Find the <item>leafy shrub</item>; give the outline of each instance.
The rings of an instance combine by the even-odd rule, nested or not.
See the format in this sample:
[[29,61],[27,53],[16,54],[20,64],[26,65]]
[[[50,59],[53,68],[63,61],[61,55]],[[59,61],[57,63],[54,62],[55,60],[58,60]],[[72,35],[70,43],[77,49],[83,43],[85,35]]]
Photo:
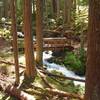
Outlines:
[[80,49],[79,52],[79,54],[75,54],[74,52],[68,52],[64,60],[64,65],[68,67],[66,68],[68,68],[73,71],[77,74],[80,75],[84,75],[85,73],[85,68],[86,64],[85,66],[86,58],[84,49]]
[[49,25],[50,29],[54,29],[52,28],[56,27],[56,20],[54,19],[48,19],[48,27]]
[[56,20],[58,26],[62,25],[63,21],[63,17],[61,16],[57,19]]
[[79,35],[85,30],[87,30],[88,24],[88,9],[87,11],[88,7],[86,6],[87,7],[80,6],[79,11],[77,10],[74,16],[75,16],[75,32],[78,36]]
[[0,30],[0,31],[2,34],[0,35],[6,39],[10,39],[11,38],[11,34],[9,30],[5,29],[4,30]]

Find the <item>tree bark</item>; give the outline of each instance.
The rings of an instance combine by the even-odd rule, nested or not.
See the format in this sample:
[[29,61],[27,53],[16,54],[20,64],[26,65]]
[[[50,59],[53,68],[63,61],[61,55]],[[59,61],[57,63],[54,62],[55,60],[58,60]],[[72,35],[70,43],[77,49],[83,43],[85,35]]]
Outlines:
[[12,14],[11,12],[12,22],[12,30],[13,40],[13,44],[14,58],[15,66],[16,80],[16,84],[19,84],[19,80],[20,82],[19,77],[19,68],[18,55],[18,49],[17,38],[17,34],[16,21],[16,1],[14,0],[12,0],[11,5],[12,9],[11,7]]
[[42,7],[43,3],[43,0],[37,0],[36,3],[36,41],[37,45],[36,52],[36,62],[40,65],[42,66],[43,64],[43,5]]
[[87,70],[86,79],[86,87],[85,100],[100,100],[100,24],[99,19],[100,21],[100,0],[89,0],[89,21],[88,36],[88,45],[87,60],[87,67],[86,72]]
[[32,0],[24,0],[24,41],[25,45],[24,43],[25,49],[25,53],[26,67],[25,73],[26,77],[30,79],[31,78],[35,78],[35,74],[36,74],[34,61],[33,46],[33,40],[32,36],[33,38],[32,33],[32,21],[31,16],[32,18],[31,14],[32,16],[32,10],[31,6],[32,8],[31,1]]

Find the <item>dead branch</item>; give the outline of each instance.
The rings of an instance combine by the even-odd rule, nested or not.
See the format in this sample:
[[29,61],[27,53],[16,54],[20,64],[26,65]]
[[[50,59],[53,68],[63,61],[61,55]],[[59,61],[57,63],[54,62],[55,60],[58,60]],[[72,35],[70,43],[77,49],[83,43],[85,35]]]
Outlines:
[[[10,65],[16,65],[13,63],[8,61],[0,60],[0,63],[4,63]],[[25,68],[25,66],[21,65],[18,66],[24,68]]]
[[54,88],[47,82],[46,77],[46,76],[37,69],[37,71],[39,74],[41,78],[47,87],[48,86],[50,88]]
[[53,95],[57,95],[65,97],[69,97],[81,100],[84,100],[83,97],[80,96],[76,94],[72,93],[70,93],[62,91],[56,89],[52,89],[46,88],[46,91],[51,94]]
[[65,86],[64,85],[66,84],[56,78],[52,76],[49,77],[61,85]]
[[[33,95],[42,96],[48,96],[49,98],[49,94],[43,92],[43,90],[41,91],[33,89],[25,89],[24,91],[29,94]],[[32,92],[31,93],[31,91],[32,91]]]

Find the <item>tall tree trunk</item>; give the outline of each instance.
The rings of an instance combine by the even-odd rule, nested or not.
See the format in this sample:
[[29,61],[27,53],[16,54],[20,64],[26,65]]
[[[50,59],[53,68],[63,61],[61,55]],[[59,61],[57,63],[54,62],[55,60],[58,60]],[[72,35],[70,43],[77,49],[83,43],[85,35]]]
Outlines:
[[49,16],[48,7],[48,1],[47,0],[43,0],[44,9],[43,12],[44,10],[43,19],[45,23],[43,24],[45,25],[44,28],[47,29],[49,28],[48,21],[48,14]]
[[60,14],[60,0],[54,0],[50,1],[52,2],[52,7],[51,5],[52,9],[52,15],[54,19],[59,18]]
[[25,53],[26,67],[25,74],[27,78],[32,79],[30,78],[35,78],[35,72],[36,74],[35,69],[34,61],[33,46],[33,40],[32,36],[33,38],[32,33],[32,21],[31,16],[32,18],[31,14],[32,16],[32,11],[31,6],[32,8],[31,4],[31,0],[24,0],[24,40],[25,46],[24,44],[25,48]]
[[85,100],[100,100],[100,21],[99,23],[100,17],[100,0],[89,0],[89,25],[88,40],[88,46],[87,61],[87,67],[86,82],[86,87]]
[[55,1],[57,2],[57,20],[60,16],[60,0]]
[[4,12],[3,16],[6,17],[7,17],[7,9],[8,11],[7,7],[7,3],[8,1],[7,0],[3,0],[3,2]]
[[72,27],[75,28],[75,24],[76,14],[76,8],[77,6],[76,1],[78,0],[72,0],[72,17],[71,17],[73,25],[72,23]]
[[12,0],[6,0],[8,1],[7,6],[8,4],[7,9],[8,18],[10,18],[11,12],[11,3],[10,5],[11,1]]
[[11,12],[12,22],[12,27],[13,41],[13,46],[14,56],[15,66],[16,80],[16,84],[19,84],[19,67],[18,56],[18,52],[17,39],[17,35],[16,22],[16,0],[12,0],[11,5],[12,9],[11,7],[12,14]]
[[52,11],[53,9],[52,13],[54,20],[56,18],[57,14],[57,0],[52,0],[52,8],[53,6]]
[[3,5],[3,1],[1,1],[0,12],[0,20],[3,16],[3,7],[4,9]]
[[64,0],[64,25],[66,28],[70,28],[71,24],[71,10],[72,4],[72,0]]
[[36,3],[36,41],[37,45],[36,58],[36,62],[40,65],[42,66],[43,64],[43,21],[42,23],[43,19],[43,5],[42,7],[43,3],[43,0],[37,0]]

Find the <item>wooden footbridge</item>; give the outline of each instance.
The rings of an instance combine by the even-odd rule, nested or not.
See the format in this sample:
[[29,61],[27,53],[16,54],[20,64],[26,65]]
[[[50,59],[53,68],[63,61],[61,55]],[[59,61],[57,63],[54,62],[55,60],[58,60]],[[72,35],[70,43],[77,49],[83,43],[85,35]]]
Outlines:
[[[43,38],[43,50],[49,51],[47,50],[57,51],[62,50],[63,51],[65,49],[69,50],[73,50],[74,48],[71,46],[66,37],[54,37],[56,38],[52,37],[54,38]],[[19,48],[20,49],[24,48],[24,39],[23,38],[19,38],[18,41],[18,45],[20,45]],[[34,50],[36,50],[38,46],[36,42],[36,39],[34,39],[33,42],[33,46]],[[11,45],[13,41],[11,40],[12,41],[11,43]]]
[[[68,44],[66,37],[57,37],[55,38],[43,38],[43,49],[46,50],[50,50],[54,51],[63,50],[66,48],[66,49],[73,50],[73,47]],[[37,46],[36,42],[34,42],[34,48],[36,49],[38,45]]]

